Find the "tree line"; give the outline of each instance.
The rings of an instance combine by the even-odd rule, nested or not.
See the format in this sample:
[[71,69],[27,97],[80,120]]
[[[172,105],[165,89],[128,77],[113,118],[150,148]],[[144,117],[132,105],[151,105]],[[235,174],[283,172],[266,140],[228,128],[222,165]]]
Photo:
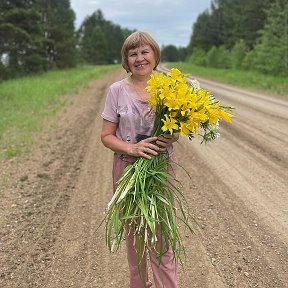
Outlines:
[[193,30],[188,48],[191,62],[200,65],[217,68],[229,68],[251,70],[255,70],[263,73],[277,75],[279,74],[288,75],[288,0],[213,0],[211,4],[211,9],[207,10],[200,14],[193,26]]
[[[71,7],[70,0],[0,0],[0,80],[35,73],[43,72],[53,69],[60,69],[72,67],[80,63],[97,64],[105,64],[120,63],[120,50],[125,38],[134,31],[124,28],[105,19],[100,9],[85,18],[78,30],[75,29],[75,13]],[[270,74],[287,74],[288,66],[288,26],[287,22],[288,8],[288,0],[211,0],[211,8],[200,14],[193,25],[189,45],[185,47],[177,47],[173,44],[161,47],[161,60],[165,62],[184,61],[190,61],[198,65],[219,68],[251,69]]]
[[80,63],[100,64],[120,63],[120,50],[124,40],[132,31],[106,20],[100,10],[96,11],[85,19],[78,30],[75,29],[75,14],[71,7],[70,0],[1,0],[0,9],[0,79],[5,79],[34,73],[44,72],[53,69],[60,69],[73,67]]
[[76,41],[74,35],[74,25],[75,15],[68,0],[49,0],[45,1],[37,0],[2,0],[0,5],[0,36],[1,40],[0,49],[0,57],[1,55],[0,68],[1,78],[8,78],[19,75],[24,75],[28,73],[36,73],[40,71],[46,71],[53,68],[59,68],[72,67],[74,64],[75,49]]

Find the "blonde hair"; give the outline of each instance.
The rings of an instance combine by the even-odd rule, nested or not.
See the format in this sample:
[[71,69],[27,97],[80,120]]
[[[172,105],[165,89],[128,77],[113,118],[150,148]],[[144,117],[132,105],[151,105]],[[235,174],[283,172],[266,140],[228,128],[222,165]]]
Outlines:
[[155,55],[156,65],[154,68],[154,71],[158,65],[160,61],[160,48],[157,42],[153,39],[149,33],[140,31],[137,31],[128,36],[124,42],[121,50],[122,64],[123,68],[128,72],[130,71],[128,64],[128,51],[136,48],[143,45],[149,45],[152,49]]

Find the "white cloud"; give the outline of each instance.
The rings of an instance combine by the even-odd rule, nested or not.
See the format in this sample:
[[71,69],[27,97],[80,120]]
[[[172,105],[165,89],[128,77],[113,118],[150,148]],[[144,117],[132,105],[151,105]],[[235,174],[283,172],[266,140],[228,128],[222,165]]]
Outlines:
[[198,15],[206,9],[210,7],[211,0],[204,0],[200,1],[194,0],[172,0],[139,0],[135,1],[127,0],[91,0],[83,4],[83,0],[71,0],[71,5],[75,12],[77,17],[76,26],[79,27],[84,18],[99,9],[103,12],[105,19],[126,28],[148,31],[160,45],[167,45],[172,44],[178,46],[187,46],[189,42],[192,31],[192,26]]

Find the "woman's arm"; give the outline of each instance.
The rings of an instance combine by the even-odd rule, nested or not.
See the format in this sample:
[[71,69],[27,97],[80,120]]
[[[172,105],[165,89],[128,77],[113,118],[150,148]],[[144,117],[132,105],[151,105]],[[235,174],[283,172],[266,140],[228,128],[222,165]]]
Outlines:
[[101,140],[104,145],[105,146],[115,152],[121,154],[125,154],[130,156],[139,157],[141,156],[147,159],[151,159],[151,156],[148,154],[157,155],[157,151],[162,151],[166,148],[160,148],[156,145],[152,144],[151,142],[155,141],[159,138],[155,137],[150,137],[143,140],[135,144],[131,144],[121,140],[116,137],[116,131],[119,123],[114,123],[103,119],[103,123],[101,135]]

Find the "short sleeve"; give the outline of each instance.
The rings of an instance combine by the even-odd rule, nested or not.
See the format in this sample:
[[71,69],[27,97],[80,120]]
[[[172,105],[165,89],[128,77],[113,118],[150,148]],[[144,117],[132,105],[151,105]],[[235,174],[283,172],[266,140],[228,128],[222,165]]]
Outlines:
[[103,119],[107,120],[111,122],[118,123],[119,121],[119,119],[117,111],[117,95],[112,87],[110,87],[108,91],[105,103],[104,110],[101,115]]

